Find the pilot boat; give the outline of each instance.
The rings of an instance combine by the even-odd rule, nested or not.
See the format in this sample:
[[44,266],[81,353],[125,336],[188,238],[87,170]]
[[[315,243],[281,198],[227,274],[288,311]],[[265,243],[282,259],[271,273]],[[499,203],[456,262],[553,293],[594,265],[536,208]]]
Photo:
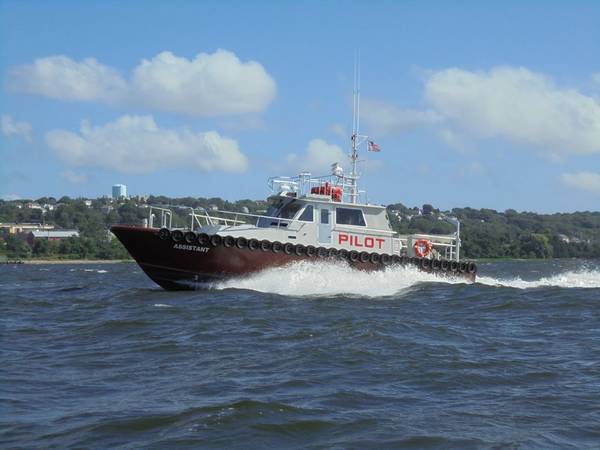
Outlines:
[[[352,171],[348,176],[338,163],[333,164],[329,175],[316,177],[305,171],[294,177],[276,177],[269,180],[270,194],[267,199],[268,211],[260,215],[234,211],[209,211],[203,208],[189,208],[189,223],[184,227],[172,227],[173,208],[163,206],[150,206],[146,226],[115,225],[111,229],[146,274],[155,282],[167,290],[196,289],[205,287],[212,282],[235,277],[242,277],[273,267],[279,267],[302,261],[342,263],[354,269],[366,271],[381,270],[395,266],[412,267],[441,276],[475,281],[477,268],[474,262],[460,261],[460,223],[457,219],[448,218],[456,227],[456,231],[448,235],[432,235],[422,234],[398,235],[391,229],[386,207],[366,202],[366,192],[358,189],[358,175],[356,167],[359,146],[367,142],[367,137],[354,133],[352,137]],[[154,224],[159,219],[160,227]]]

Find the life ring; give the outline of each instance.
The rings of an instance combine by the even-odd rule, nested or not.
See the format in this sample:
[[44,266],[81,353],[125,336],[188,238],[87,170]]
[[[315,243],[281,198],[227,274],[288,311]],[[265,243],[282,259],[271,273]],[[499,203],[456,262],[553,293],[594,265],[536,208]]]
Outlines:
[[163,240],[166,240],[170,238],[171,234],[168,228],[161,228],[158,233],[159,238]]
[[[429,254],[431,250],[431,244],[428,240],[424,239],[420,239],[415,242],[414,247],[415,253],[418,257],[423,258],[427,257]],[[421,249],[422,246],[424,246],[424,250]]]
[[272,243],[271,250],[274,253],[278,253],[282,251],[284,246],[283,245],[282,243],[278,241],[275,241]]
[[227,248],[229,248],[233,247],[236,243],[235,238],[234,238],[231,236],[227,236],[223,238],[223,246]]

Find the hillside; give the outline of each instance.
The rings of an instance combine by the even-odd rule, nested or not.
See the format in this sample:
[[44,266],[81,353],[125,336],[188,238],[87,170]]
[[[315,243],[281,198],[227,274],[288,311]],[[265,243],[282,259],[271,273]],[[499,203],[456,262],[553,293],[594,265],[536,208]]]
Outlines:
[[[388,212],[393,228],[400,233],[450,233],[454,231],[454,227],[442,219],[451,215],[461,220],[462,254],[468,258],[537,258],[600,257],[600,212],[581,212],[545,215],[511,210],[500,212],[489,209],[455,208],[451,211],[440,211],[431,205],[410,208],[399,203],[388,206]],[[265,211],[264,201],[242,200],[230,202],[217,198],[170,198],[161,196],[117,201],[107,198],[87,200],[64,197],[58,200],[48,197],[35,200],[0,201],[0,223],[37,223],[51,225],[61,229],[77,229],[81,235],[56,242],[38,240],[31,248],[21,236],[8,233],[7,227],[0,230],[1,251],[11,258],[23,258],[34,257],[112,259],[128,258],[128,254],[108,230],[111,225],[122,223],[141,223],[148,215],[147,204],[178,205],[211,209],[257,212]],[[174,226],[187,223],[186,212],[181,210],[181,215],[174,217]]]

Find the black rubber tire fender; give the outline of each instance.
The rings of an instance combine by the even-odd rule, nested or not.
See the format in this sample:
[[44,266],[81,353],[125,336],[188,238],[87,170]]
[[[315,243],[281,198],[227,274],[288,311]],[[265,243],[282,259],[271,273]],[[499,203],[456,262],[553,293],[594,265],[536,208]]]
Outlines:
[[199,233],[197,237],[197,241],[200,246],[205,246],[209,244],[210,242],[210,237],[205,233]]
[[379,264],[381,260],[381,255],[377,253],[374,252],[369,255],[369,261],[373,264]]
[[420,261],[420,267],[424,269],[431,269],[432,265],[432,261],[426,258],[421,258]]
[[294,249],[295,254],[298,256],[302,256],[306,254],[306,247],[302,244],[297,244]]
[[467,272],[470,273],[476,273],[477,271],[477,267],[475,263],[473,262],[469,262],[467,266]]
[[459,272],[463,273],[466,272],[467,268],[467,263],[463,261],[459,263],[459,269],[458,267]]
[[274,241],[271,246],[271,251],[274,253],[279,253],[283,251],[283,249],[284,245],[280,242],[278,241]]
[[189,231],[184,234],[184,241],[188,244],[196,244],[197,242],[197,235],[193,231]]
[[351,250],[348,255],[348,259],[352,262],[355,262],[359,260],[360,256],[359,252],[354,250]]
[[244,237],[238,237],[235,242],[236,247],[240,249],[246,248],[248,245],[248,240]]
[[162,240],[167,240],[171,237],[171,233],[169,229],[165,228],[161,228],[158,232],[158,237]]
[[450,262],[447,260],[441,260],[440,267],[442,271],[446,272],[448,271],[450,266]]
[[385,266],[391,265],[390,264],[392,260],[392,256],[388,254],[382,254],[380,258],[381,263]]
[[318,247],[316,251],[316,256],[319,258],[326,258],[328,255],[328,249],[327,249],[323,247]]
[[431,260],[431,266],[432,270],[440,270],[441,266],[441,261],[436,259],[432,259],[434,260]]
[[251,238],[253,239],[248,240],[248,246],[249,250],[254,251],[258,250],[260,247],[260,241],[257,240],[257,239]]
[[361,263],[365,263],[369,262],[370,254],[366,252],[361,252],[359,255],[359,259]]
[[262,240],[261,242],[260,240],[260,249],[264,252],[266,252],[271,251],[272,245],[270,241],[266,240]]
[[317,252],[317,251],[315,247],[311,245],[308,245],[306,248],[306,255],[310,257],[315,257]]
[[180,230],[175,230],[171,233],[171,237],[174,242],[178,243],[184,240],[184,233]]
[[232,247],[236,244],[236,239],[231,236],[227,236],[223,238],[223,246],[227,248],[231,248]]
[[287,255],[291,255],[293,252],[294,254],[295,246],[295,245],[291,243],[286,243],[285,245],[284,243],[283,252]]
[[459,263],[456,261],[451,261],[450,264],[450,271],[453,272],[457,272],[459,267]]
[[392,265],[398,265],[402,264],[402,257],[401,257],[398,255],[392,255]]
[[215,235],[211,235],[209,239],[210,245],[214,247],[220,246],[222,242],[222,238],[220,235],[214,234]]
[[344,249],[340,249],[339,251],[338,249],[338,258],[345,260],[348,258],[349,254],[348,250]]
[[332,258],[336,258],[338,255],[338,250],[334,248],[328,248],[327,251],[327,257]]

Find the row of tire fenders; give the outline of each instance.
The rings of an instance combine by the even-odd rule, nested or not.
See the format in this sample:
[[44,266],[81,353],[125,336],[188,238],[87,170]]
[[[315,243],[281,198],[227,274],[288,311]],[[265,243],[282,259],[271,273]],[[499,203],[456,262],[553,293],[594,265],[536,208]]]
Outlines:
[[267,240],[249,239],[243,237],[221,236],[216,234],[196,233],[192,231],[173,230],[172,232],[166,228],[161,228],[157,235],[163,240],[171,240],[176,243],[185,243],[191,245],[195,245],[217,247],[222,246],[228,248],[235,247],[252,251],[259,251],[311,257],[344,259],[352,262],[356,262],[389,265],[413,265],[428,270],[459,273],[475,273],[477,268],[474,262],[462,262],[393,255],[376,253],[360,252],[353,250],[308,246],[302,244],[284,243],[276,241],[272,242]]

